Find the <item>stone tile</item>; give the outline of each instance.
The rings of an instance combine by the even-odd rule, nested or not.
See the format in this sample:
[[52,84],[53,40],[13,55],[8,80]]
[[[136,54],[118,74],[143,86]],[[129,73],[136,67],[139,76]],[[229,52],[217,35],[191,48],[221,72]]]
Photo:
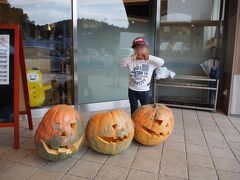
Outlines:
[[81,159],[95,162],[104,163],[108,157],[108,155],[103,154],[96,152],[89,148],[87,152],[81,157]]
[[34,166],[40,167],[44,165],[44,164],[48,162],[45,160],[44,160],[37,155],[36,151],[34,151],[34,152],[30,154],[18,162],[25,165]]
[[215,169],[209,168],[201,167],[190,165],[189,168],[189,178],[192,180],[216,180],[218,179]]
[[220,170],[224,170],[234,172],[240,172],[240,166],[236,160],[234,159],[229,159],[217,158],[213,157],[214,163],[216,167],[216,169]]
[[7,152],[1,155],[0,158],[0,159],[4,159],[10,161],[17,162],[22,159],[24,158],[32,152],[32,151],[21,149],[21,148],[17,150],[12,148],[13,149],[11,149]]
[[175,136],[177,135],[184,136],[184,131],[182,127],[179,128],[175,127],[174,128],[173,132],[172,130],[172,135],[176,135]]
[[1,160],[0,158],[0,173],[6,170],[10,167],[14,165],[14,162],[9,161],[5,160]]
[[176,164],[174,165],[179,164],[186,164],[186,154],[187,153],[183,152],[168,150],[164,150],[162,156],[161,160],[161,164]]
[[237,135],[225,134],[224,135],[227,141],[240,142],[240,134]]
[[24,137],[29,138],[30,137],[34,137],[35,133],[36,135],[36,129],[38,128],[36,128],[32,130],[26,129],[26,130],[21,132],[20,135],[20,137]]
[[80,158],[87,152],[88,148],[86,147],[82,147],[84,146],[80,147],[80,148],[77,153],[76,153],[71,157],[74,158]]
[[157,173],[159,169],[160,160],[161,154],[161,149],[157,148],[156,148],[153,146],[145,147],[147,146],[140,146],[139,150],[136,155],[135,159],[132,166],[133,169],[146,171],[149,172]]
[[164,150],[162,156],[161,160],[160,173],[161,174],[169,176],[184,178],[187,178],[187,167],[186,154],[187,153],[183,152],[168,150]]
[[228,146],[225,140],[219,139],[207,139],[207,143],[209,147],[222,148],[228,149]]
[[219,128],[219,129],[223,130],[224,129],[234,129],[234,127],[230,122],[229,123],[227,119],[223,120],[215,119],[216,122]]
[[65,174],[59,173],[61,172],[56,172],[50,171],[43,169],[39,169],[31,176],[30,176],[29,180],[58,180]]
[[92,179],[95,177],[99,170],[102,166],[102,163],[91,162],[89,161],[82,160],[80,159],[68,172],[68,174],[77,176],[84,177]]
[[143,156],[137,156],[132,166],[133,169],[146,171],[149,172],[157,173],[159,169],[160,160],[156,159],[149,159]]
[[188,178],[187,167],[187,163],[176,163],[178,164],[170,163],[162,163],[160,169],[160,174],[170,176],[176,177],[183,178],[187,179]]
[[132,143],[128,149],[116,155],[113,155],[109,156],[109,157],[105,163],[105,164],[109,164],[116,165],[123,167],[130,168],[130,167],[132,164],[137,151],[139,147],[140,146],[135,143]]
[[211,156],[210,155],[210,154],[207,146],[204,146],[192,144],[186,144],[187,152],[188,153],[196,154],[201,155]]
[[7,134],[5,135],[12,134],[13,134],[13,128],[5,128],[7,127],[3,128],[3,126],[0,130],[1,135],[2,134]]
[[168,150],[172,150],[176,151],[185,152],[186,151],[185,148],[185,143],[171,142],[168,141],[164,142],[164,146],[163,147],[165,151],[165,149]]
[[[1,134],[12,135],[14,134],[14,128],[10,128],[8,127],[4,128],[2,127],[1,126],[0,131]],[[20,126],[19,131],[20,133],[26,130],[25,128],[21,128]]]
[[167,141],[174,142],[184,143],[185,141],[184,140],[184,136],[182,135],[173,135],[173,134],[169,136],[167,140]]
[[36,148],[34,142],[34,138],[32,137],[33,138],[29,138],[26,140],[22,142],[24,143],[20,144],[20,148],[21,148],[29,150],[36,150]]
[[105,164],[100,170],[95,179],[98,180],[125,180],[129,171],[129,169],[127,168],[125,168],[118,166]]
[[67,159],[66,159],[62,161],[55,162],[51,162],[49,161],[45,166],[41,167],[46,170],[61,172],[66,172],[79,160],[75,158],[69,158]]
[[158,180],[187,180],[185,179],[172,176],[162,175],[160,174],[158,178]]
[[216,148],[211,147],[209,148],[212,156],[215,157],[230,159],[235,159],[235,158],[231,150],[230,149],[226,149]]
[[[9,146],[11,146],[12,147],[14,143],[14,140],[13,135],[9,135],[1,134],[0,143],[0,145]],[[20,136],[19,140],[19,144],[23,143],[26,139],[27,141],[27,138],[26,137],[22,137]]]
[[239,180],[240,178],[240,173],[236,173],[227,171],[217,170],[218,176],[219,176],[219,180]]
[[188,138],[187,140],[186,138],[186,143],[189,144],[193,144],[197,145],[206,146],[207,145],[205,139],[203,138]]
[[204,138],[203,133],[200,127],[196,129],[185,129],[185,136],[188,137],[195,137]]
[[240,162],[240,151],[236,152],[235,153],[236,157],[239,162]]
[[[239,151],[240,149],[240,143],[238,142],[229,142],[229,144],[232,150],[235,151]],[[1,146],[0,148],[1,150]]]
[[239,134],[239,132],[234,128],[223,128],[225,129],[221,129],[221,132],[225,135],[233,135],[238,136]]
[[204,132],[208,131],[209,132],[217,132],[215,133],[220,132],[219,128],[216,126],[202,126]]
[[189,164],[202,167],[210,168],[214,168],[214,166],[212,160],[210,156],[206,156],[194,154],[188,153],[187,156],[187,160],[188,164]]
[[[216,167],[220,180],[240,179],[240,166],[234,156],[236,156],[240,162],[240,133],[233,127],[240,128],[240,123],[239,119],[230,120],[234,123],[232,124],[224,114],[204,112],[200,111],[186,110],[183,111],[184,116],[182,117],[182,109],[173,109],[176,121],[173,133],[165,142],[157,146],[143,146],[133,141],[130,147],[126,150],[119,154],[110,156],[99,154],[88,148],[88,144],[86,142],[74,156],[65,161],[55,162],[48,162],[39,158],[35,151],[34,138],[35,131],[29,131],[27,121],[21,121],[21,130],[20,149],[16,151],[12,148],[13,142],[12,136],[13,132],[13,128],[0,128],[0,179],[15,180],[25,179],[29,176],[33,179],[53,179],[74,180],[78,179],[83,180],[95,178],[98,179],[136,179],[181,180],[188,178],[187,163],[189,166],[189,179],[199,179],[203,180],[208,179],[217,179],[213,163]],[[85,125],[89,117],[93,113],[86,113],[86,116]],[[34,126],[37,126],[41,119],[34,121]],[[212,161],[210,154],[214,159],[214,164]],[[185,139],[187,148],[185,150]],[[203,132],[206,138],[206,143],[203,134]]]
[[64,177],[60,180],[90,180],[87,178],[85,178],[77,176],[69,175],[68,174],[64,175]]
[[135,170],[133,169],[131,169],[128,176],[127,180],[148,180],[146,179],[151,180],[157,180],[158,178],[158,174],[154,173],[147,172]]
[[0,158],[1,156],[1,155],[12,149],[12,147],[6,146],[4,146],[0,145]]
[[224,139],[221,133],[222,132],[216,132],[206,131],[204,132],[206,139]]
[[[25,120],[20,120],[19,122],[19,126],[22,128],[28,129],[29,127],[27,119],[23,119]],[[34,123],[36,120],[37,119],[33,119],[33,125]]]
[[236,154],[236,158],[238,161],[239,163],[240,161],[240,150],[238,154]]
[[3,180],[21,180],[25,179],[35,172],[38,169],[35,167],[31,166],[27,166],[20,164],[16,163],[18,164],[16,164],[8,169],[2,173],[0,175],[0,179]]

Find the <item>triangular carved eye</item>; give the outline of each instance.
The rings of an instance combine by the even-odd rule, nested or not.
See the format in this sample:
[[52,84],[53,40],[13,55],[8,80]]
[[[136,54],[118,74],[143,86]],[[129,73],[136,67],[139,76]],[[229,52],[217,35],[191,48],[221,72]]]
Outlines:
[[75,132],[77,128],[77,124],[75,123],[71,123],[70,125],[73,131]]
[[66,131],[63,131],[61,135],[61,136],[65,136],[63,137],[67,136],[67,135]]
[[169,126],[168,122],[165,127],[169,127]]
[[161,125],[163,121],[164,120],[161,120],[155,119],[155,122],[159,124],[161,127]]
[[117,129],[117,124],[112,125],[113,128],[116,129]]

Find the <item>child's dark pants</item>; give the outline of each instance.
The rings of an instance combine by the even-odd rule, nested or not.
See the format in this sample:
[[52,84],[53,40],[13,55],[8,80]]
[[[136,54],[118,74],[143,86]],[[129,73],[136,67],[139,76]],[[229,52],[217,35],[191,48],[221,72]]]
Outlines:
[[133,114],[138,107],[138,100],[140,101],[141,105],[145,105],[149,103],[149,91],[136,91],[129,89],[128,90],[128,94],[130,105],[131,111],[131,115],[133,115]]

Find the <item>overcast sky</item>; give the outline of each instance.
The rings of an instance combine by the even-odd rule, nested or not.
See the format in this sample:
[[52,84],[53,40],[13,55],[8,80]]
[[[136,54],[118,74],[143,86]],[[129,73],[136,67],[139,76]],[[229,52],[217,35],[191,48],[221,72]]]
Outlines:
[[[24,13],[28,14],[30,21],[35,21],[35,25],[42,25],[49,24],[67,19],[71,19],[71,0],[42,0],[38,1],[28,0],[8,0],[12,7],[21,8],[23,9]],[[109,24],[114,26],[128,28],[128,21],[124,5],[122,0],[93,0],[89,1],[83,0],[78,0],[78,9],[77,7],[78,14],[78,18],[82,18],[95,20],[101,22],[105,22]]]

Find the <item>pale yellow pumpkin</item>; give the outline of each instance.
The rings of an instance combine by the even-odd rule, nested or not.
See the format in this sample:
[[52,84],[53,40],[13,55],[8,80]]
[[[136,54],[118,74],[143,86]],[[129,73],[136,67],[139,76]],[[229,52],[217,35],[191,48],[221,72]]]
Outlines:
[[106,112],[100,112],[91,117],[87,125],[86,132],[86,138],[91,148],[98,152],[106,154],[116,154],[128,148],[133,138],[134,134],[134,128],[132,120],[128,114],[125,111],[121,110],[112,110],[114,111]]

